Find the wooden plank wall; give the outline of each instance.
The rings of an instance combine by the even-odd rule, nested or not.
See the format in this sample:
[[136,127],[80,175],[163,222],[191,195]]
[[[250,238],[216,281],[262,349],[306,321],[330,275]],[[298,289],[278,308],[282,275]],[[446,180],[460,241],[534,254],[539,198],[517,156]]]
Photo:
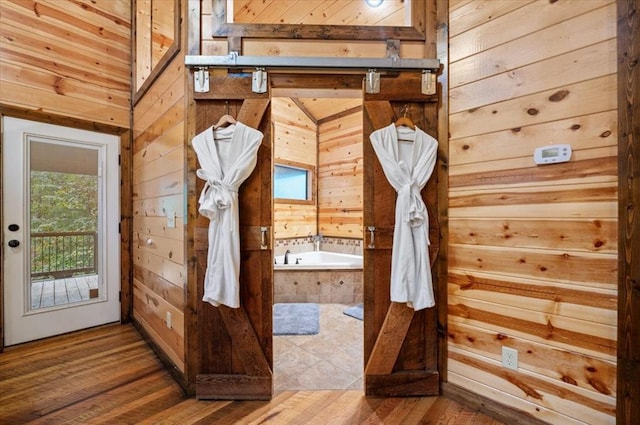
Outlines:
[[252,0],[233,0],[233,23],[293,24],[299,24],[312,25],[316,24],[329,25],[362,25],[385,26],[404,26],[407,14],[405,12],[405,0],[386,0],[379,6],[375,8],[368,6],[364,1],[342,0],[323,1],[269,0],[256,1]]
[[363,187],[362,110],[360,109],[346,115],[333,116],[319,123],[318,130],[318,229],[323,236],[345,238],[363,238]]
[[[449,251],[448,381],[551,423],[615,423],[616,399],[617,195],[616,6],[614,1],[451,0],[450,5],[450,106]],[[535,166],[532,157],[535,147],[568,142],[574,147],[571,163]],[[516,371],[501,367],[501,346],[518,349],[520,368]]]
[[[364,2],[349,0],[331,1],[287,0],[285,5],[282,0],[257,1],[247,0],[236,0],[233,9],[239,12],[234,18],[236,23],[249,23],[246,21],[265,22],[270,21],[274,24],[295,24],[312,22],[316,25],[338,25],[341,18],[350,25],[405,25],[397,22],[407,22],[406,2],[401,0],[385,1],[382,9],[377,8],[373,10],[373,15],[360,11]],[[274,39],[242,38],[241,54],[245,55],[350,57],[386,57],[386,42],[359,40],[301,40],[293,35],[289,38],[274,37]],[[221,0],[203,0],[201,26],[202,41],[201,55],[224,55],[228,53],[228,44],[226,38],[212,37],[214,17],[213,9],[214,3]],[[402,41],[400,48],[400,57],[423,58],[425,48],[424,41]],[[316,7],[320,10],[330,7],[334,9],[330,13],[314,12]],[[372,16],[385,16],[374,24]],[[418,8],[423,1],[413,1],[414,8]],[[252,6],[250,11],[243,9],[246,5]],[[333,30],[332,38],[340,38]],[[265,7],[274,2],[279,6]],[[263,18],[261,14],[267,14],[269,18]],[[286,9],[290,13],[281,13]],[[357,17],[352,19],[346,16]]]
[[[143,332],[180,372],[185,373],[185,313],[187,274],[187,259],[185,240],[186,171],[188,141],[186,137],[186,77],[183,49],[172,61],[133,108],[133,317]],[[175,217],[175,228],[169,225],[169,217]],[[167,322],[167,312],[171,315],[171,328]]]
[[141,88],[152,72],[168,52],[176,39],[174,32],[175,19],[174,0],[155,1],[151,0],[131,0],[135,8],[135,32],[138,36],[135,41],[134,88]]
[[[298,164],[311,166],[317,171],[317,135],[318,127],[314,120],[304,113],[296,103],[290,98],[273,98],[271,105],[274,140],[274,164]],[[317,234],[317,195],[313,193],[313,203],[274,203],[274,239],[280,239],[311,236]],[[318,175],[313,175],[314,180]]]
[[126,0],[63,1],[1,0],[0,5],[0,76],[0,102],[4,105],[59,116],[125,128],[129,128],[130,118],[130,57],[131,19],[130,2]]

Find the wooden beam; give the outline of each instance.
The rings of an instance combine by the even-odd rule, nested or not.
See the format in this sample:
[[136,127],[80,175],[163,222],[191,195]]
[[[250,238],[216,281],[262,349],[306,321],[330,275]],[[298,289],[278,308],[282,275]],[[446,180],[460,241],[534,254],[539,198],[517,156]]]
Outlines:
[[133,251],[132,247],[133,231],[133,198],[132,191],[133,187],[132,182],[133,176],[132,131],[127,131],[121,135],[120,140],[120,227],[120,291],[121,313],[121,322],[126,323],[131,320],[133,309]]
[[[274,97],[349,97],[347,98],[362,97],[363,77],[362,73],[337,75],[331,74],[284,74],[271,72],[269,76]],[[322,96],[318,93],[314,93],[314,90],[322,90]]]
[[371,355],[365,369],[365,375],[383,375],[390,374],[392,371],[414,315],[414,310],[403,304],[392,302],[389,308],[381,329],[372,351]]
[[259,128],[266,110],[270,102],[269,98],[251,99],[246,99],[243,103],[238,115],[237,120],[253,128]]
[[374,129],[379,129],[383,127],[387,126],[392,123],[395,119],[393,110],[389,102],[381,100],[370,101],[368,100],[364,102],[364,106],[371,120]]
[[[188,55],[197,55],[201,54],[201,7],[200,0],[187,0],[187,19],[188,25],[182,27],[187,27],[186,44],[186,50]],[[183,31],[181,27],[179,31]]]
[[633,0],[617,1],[618,29],[617,33],[618,53],[618,117],[619,151],[618,155],[619,189],[619,237],[618,270],[619,288],[618,297],[617,402],[616,423],[626,425],[639,424],[638,407],[640,403],[640,316],[640,218],[638,213],[640,208],[640,109],[637,105],[640,100],[640,70],[637,62],[640,57],[640,24],[638,20],[638,0]]
[[210,374],[202,374],[197,376],[196,385],[196,398],[200,400],[208,399],[225,400],[270,400],[272,392],[272,384],[271,377],[263,376],[232,375]]
[[[198,255],[196,243],[201,241],[208,242],[206,235],[197,235],[197,231],[204,228],[198,226],[198,204],[197,200],[199,195],[196,173],[198,166],[197,155],[193,149],[187,148],[185,167],[187,174],[185,180],[186,184],[185,239],[185,256],[187,263],[185,268],[186,278],[184,320],[185,360],[184,383],[183,387],[188,395],[195,395],[196,379],[201,367],[201,358],[197,353],[201,351],[200,336],[202,328],[199,318],[201,302],[201,295],[198,291],[197,279],[200,275],[198,260],[203,255]],[[197,113],[193,90],[185,90],[184,111],[185,120],[184,125],[184,135],[185,145],[190,145],[192,139],[197,133]],[[187,87],[193,87],[193,73],[186,73],[186,80]]]
[[[223,30],[223,28],[226,24],[227,19],[226,8],[226,4],[227,0],[212,0],[212,33],[215,34]],[[208,38],[211,34],[202,35]]]
[[370,375],[366,376],[365,391],[368,396],[381,397],[395,397],[400,396],[404,397],[411,396],[419,397],[430,396],[435,396],[439,394],[439,374],[434,371],[408,371],[404,372],[399,372],[387,375]]
[[[438,157],[435,172],[437,176],[437,217],[439,222],[440,238],[436,270],[436,278],[433,283],[437,306],[438,334],[438,368],[443,382],[447,382],[448,363],[447,365],[448,353],[447,326],[448,322],[447,310],[448,302],[448,256],[449,234],[448,216],[449,188],[449,99],[448,83],[449,75],[449,11],[448,2],[436,1],[436,57],[442,65],[442,69],[438,77],[438,86],[437,91],[441,94],[437,112],[438,116]],[[428,54],[430,48],[426,46]]]
[[259,98],[269,100],[269,93],[254,93],[252,90],[252,76],[248,73],[234,73],[222,75],[210,75],[210,91],[205,93],[194,93],[195,100],[239,100]]
[[385,41],[389,39],[412,41],[425,41],[424,34],[412,27],[376,26],[324,25],[282,24],[242,24],[224,23],[220,26],[220,19],[214,12],[214,22],[213,37],[244,37],[278,39],[305,39],[328,40],[378,40]]
[[122,135],[130,129],[122,127],[65,116],[47,112],[25,108],[10,106],[2,104],[0,107],[0,115],[4,115],[22,119],[58,125],[98,132],[117,135]]
[[362,111],[362,105],[360,105],[338,113],[328,116],[317,121],[317,124],[322,124],[342,118]]
[[376,94],[367,93],[364,98],[368,101],[381,101],[383,100],[397,102],[438,102],[439,98],[438,94],[430,95],[422,94],[422,74],[410,73],[405,72],[397,75],[390,74],[381,76],[380,81],[380,93]]
[[231,337],[233,349],[237,353],[243,364],[245,371],[248,376],[267,376],[271,380],[271,371],[255,332],[244,308],[231,308],[221,305],[218,309]]
[[313,115],[297,97],[293,97],[295,98],[291,98],[292,102],[313,122],[316,126],[318,125],[318,121]]

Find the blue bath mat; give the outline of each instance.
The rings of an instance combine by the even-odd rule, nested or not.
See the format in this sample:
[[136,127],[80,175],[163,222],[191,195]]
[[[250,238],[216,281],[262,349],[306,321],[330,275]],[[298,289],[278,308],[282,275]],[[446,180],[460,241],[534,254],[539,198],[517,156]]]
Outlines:
[[276,303],[273,307],[273,335],[314,335],[319,333],[319,305],[315,303]]
[[346,308],[343,313],[346,315],[350,316],[362,321],[363,319],[364,310],[363,308],[363,304],[360,304]]

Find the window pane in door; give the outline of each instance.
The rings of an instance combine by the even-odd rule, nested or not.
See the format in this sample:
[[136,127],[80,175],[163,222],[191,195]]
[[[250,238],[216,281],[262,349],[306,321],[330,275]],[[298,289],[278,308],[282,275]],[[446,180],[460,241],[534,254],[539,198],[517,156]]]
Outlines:
[[100,299],[98,238],[100,193],[99,165],[99,151],[93,147],[34,139],[29,142],[30,171],[29,175],[30,257],[30,288],[31,310],[62,307],[68,305],[93,301]]

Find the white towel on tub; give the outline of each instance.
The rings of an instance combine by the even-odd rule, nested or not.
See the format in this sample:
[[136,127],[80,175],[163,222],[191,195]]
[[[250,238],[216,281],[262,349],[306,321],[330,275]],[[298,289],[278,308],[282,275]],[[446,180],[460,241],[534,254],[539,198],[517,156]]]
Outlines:
[[429,257],[428,212],[420,193],[426,184],[433,171],[437,157],[438,141],[418,128],[412,130],[407,127],[397,127],[393,124],[373,132],[370,136],[371,143],[381,164],[386,177],[397,193],[391,267],[391,301],[406,303],[417,311],[434,305],[434,297]]
[[263,137],[261,132],[238,122],[237,124],[215,130],[211,127],[194,137],[192,143],[201,167],[197,172],[197,176],[207,182],[199,198],[199,212],[210,220],[208,231],[208,251],[207,268],[204,281],[204,295],[203,300],[215,306],[222,304],[237,309],[240,303],[239,288],[240,254],[238,190],[240,186],[252,172],[257,162],[257,152]]

